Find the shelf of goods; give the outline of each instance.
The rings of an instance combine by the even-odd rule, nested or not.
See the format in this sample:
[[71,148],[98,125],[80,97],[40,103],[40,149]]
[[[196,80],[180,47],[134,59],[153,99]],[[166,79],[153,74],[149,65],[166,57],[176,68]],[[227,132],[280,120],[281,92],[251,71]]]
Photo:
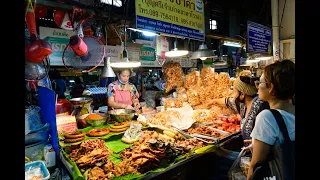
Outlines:
[[[174,98],[168,98],[164,100],[164,111],[160,112],[149,111],[146,107],[142,108],[142,112],[137,119],[132,121],[119,123],[106,122],[106,124],[98,127],[88,127],[84,129],[79,129],[72,135],[75,140],[68,141],[62,139],[70,138],[68,135],[60,136],[61,156],[62,161],[75,180],[114,179],[150,179],[160,174],[173,169],[204,154],[215,151],[215,149],[224,143],[240,135],[240,116],[225,107],[214,105],[207,99],[221,98],[230,96],[230,88],[232,83],[227,73],[214,73],[210,68],[204,68],[201,72],[193,71],[186,75],[182,83],[174,74],[174,72],[179,72],[179,76],[182,76],[181,72],[176,69],[182,68],[175,64],[168,66],[164,66],[164,74],[167,81],[166,90],[168,92],[175,89],[178,96]],[[176,70],[170,72],[170,67]],[[147,110],[150,114],[146,114]]]

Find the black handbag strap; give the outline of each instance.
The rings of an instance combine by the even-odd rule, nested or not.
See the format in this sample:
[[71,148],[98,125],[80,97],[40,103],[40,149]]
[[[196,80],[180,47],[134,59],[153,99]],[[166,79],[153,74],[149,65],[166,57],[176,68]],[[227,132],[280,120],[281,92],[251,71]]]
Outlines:
[[282,116],[279,111],[274,109],[270,109],[270,110],[275,118],[279,127],[280,130],[284,138],[284,140],[286,140],[291,141],[288,133],[286,125]]

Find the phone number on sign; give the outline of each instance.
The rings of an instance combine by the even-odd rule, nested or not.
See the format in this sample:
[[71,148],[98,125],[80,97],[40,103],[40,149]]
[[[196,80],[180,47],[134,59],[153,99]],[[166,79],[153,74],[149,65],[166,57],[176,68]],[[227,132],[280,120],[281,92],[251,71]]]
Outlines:
[[146,15],[150,15],[156,17],[158,17],[162,19],[169,20],[173,22],[179,22],[179,18],[176,16],[172,15],[162,12],[158,12],[157,10],[149,9],[141,8],[140,6],[139,10],[141,14],[142,13]]
[[183,24],[193,26],[191,27],[203,28],[203,24],[192,21],[187,19],[181,18],[181,23]]

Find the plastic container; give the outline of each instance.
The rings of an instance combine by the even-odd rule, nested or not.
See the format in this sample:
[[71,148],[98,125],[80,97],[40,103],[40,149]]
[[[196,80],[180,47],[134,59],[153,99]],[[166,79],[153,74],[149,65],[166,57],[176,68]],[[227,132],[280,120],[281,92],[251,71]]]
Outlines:
[[[29,163],[25,164],[25,170],[26,174],[27,172],[30,168],[40,166],[42,177],[41,179],[46,180],[50,178],[50,174],[48,170],[43,161],[36,161]],[[27,178],[26,180],[28,180]]]
[[67,112],[69,116],[71,113],[71,104],[68,100],[64,99],[59,99],[57,100],[56,109],[56,114],[58,114]]
[[163,112],[164,110],[164,106],[157,106],[156,108],[157,112]]

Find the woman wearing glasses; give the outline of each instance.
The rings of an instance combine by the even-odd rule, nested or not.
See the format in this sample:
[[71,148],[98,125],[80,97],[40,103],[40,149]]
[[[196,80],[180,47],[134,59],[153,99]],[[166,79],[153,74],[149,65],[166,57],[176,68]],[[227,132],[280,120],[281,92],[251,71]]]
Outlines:
[[[281,115],[286,126],[288,137],[291,141],[295,141],[295,107],[290,100],[294,99],[295,89],[295,66],[293,62],[289,60],[283,60],[266,66],[264,72],[260,78],[259,86],[258,87],[259,98],[269,103],[271,109],[277,110]],[[257,116],[255,125],[251,135],[253,142],[253,151],[251,163],[248,172],[247,179],[251,178],[256,163],[260,161],[264,161],[271,150],[276,150],[272,148],[283,143],[284,141],[284,136],[280,131],[279,127],[275,118],[271,111],[267,110],[264,110]],[[294,168],[288,172],[293,174],[285,174],[294,177]],[[294,149],[289,149],[293,152],[294,152]],[[286,139],[287,143],[288,139]]]
[[234,97],[227,98],[213,99],[210,104],[214,104],[222,106],[225,106],[229,108],[240,115],[242,119],[241,120],[240,124],[242,135],[244,141],[244,145],[247,146],[251,143],[247,142],[251,140],[250,135],[254,126],[256,117],[261,111],[265,109],[269,109],[268,103],[260,100],[257,94],[258,91],[255,85],[255,79],[248,76],[240,76],[234,81],[233,86],[233,91]]

